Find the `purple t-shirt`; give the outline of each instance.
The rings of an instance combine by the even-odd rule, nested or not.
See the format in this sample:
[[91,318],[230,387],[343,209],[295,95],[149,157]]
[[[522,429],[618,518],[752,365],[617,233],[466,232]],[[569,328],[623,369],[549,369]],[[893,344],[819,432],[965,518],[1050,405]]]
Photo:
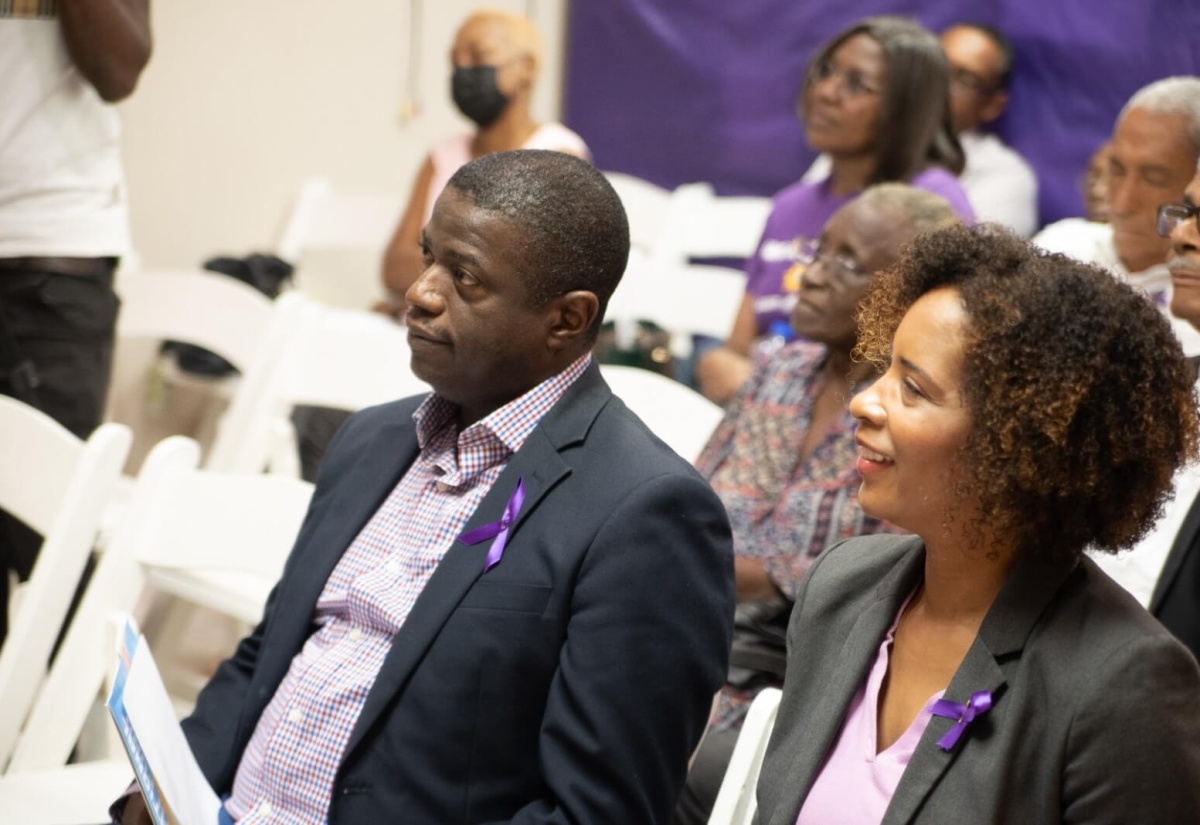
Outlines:
[[[827,222],[840,207],[852,200],[855,195],[839,196],[832,195],[828,178],[818,182],[797,182],[775,195],[773,206],[754,256],[747,262],[747,293],[752,296],[758,335],[763,335],[775,320],[789,320],[798,283],[786,283],[798,279],[799,270],[789,273],[795,262],[797,239],[817,239]],[[957,177],[941,167],[931,167],[911,179],[910,184],[941,196],[968,222],[973,222],[975,217]]]

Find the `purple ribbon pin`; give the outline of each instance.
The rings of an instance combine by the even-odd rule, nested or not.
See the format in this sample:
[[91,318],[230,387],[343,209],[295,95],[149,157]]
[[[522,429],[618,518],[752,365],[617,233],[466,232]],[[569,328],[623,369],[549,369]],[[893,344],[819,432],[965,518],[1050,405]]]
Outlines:
[[504,551],[510,527],[516,519],[525,498],[525,490],[522,479],[518,478],[516,489],[508,501],[501,519],[463,533],[459,537],[459,541],[471,546],[490,539],[495,539],[488,551],[485,561],[484,571],[485,573],[500,561]]
[[937,741],[937,745],[948,752],[956,745],[962,734],[977,716],[988,711],[992,705],[992,693],[986,690],[973,693],[966,705],[943,699],[939,699],[930,710],[933,715],[956,720],[956,724]]

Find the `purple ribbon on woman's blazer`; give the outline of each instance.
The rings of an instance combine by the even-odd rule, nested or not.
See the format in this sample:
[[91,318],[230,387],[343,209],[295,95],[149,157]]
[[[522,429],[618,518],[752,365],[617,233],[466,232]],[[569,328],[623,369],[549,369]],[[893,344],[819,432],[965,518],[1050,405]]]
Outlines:
[[525,490],[522,479],[518,478],[516,489],[508,501],[501,519],[462,533],[458,540],[469,546],[494,538],[495,539],[486,556],[484,569],[485,573],[501,560],[505,547],[509,529],[519,513],[525,498]]
[[938,740],[937,745],[947,752],[954,747],[965,730],[979,715],[988,711],[992,705],[992,693],[986,690],[973,693],[966,704],[962,704],[940,698],[933,706],[930,712],[934,715],[956,720],[956,724]]

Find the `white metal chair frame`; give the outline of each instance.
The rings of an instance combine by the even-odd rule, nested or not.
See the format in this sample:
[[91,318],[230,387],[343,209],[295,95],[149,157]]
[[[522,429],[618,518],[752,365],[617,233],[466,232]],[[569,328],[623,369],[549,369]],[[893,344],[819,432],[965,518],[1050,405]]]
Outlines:
[[49,656],[98,533],[104,509],[114,492],[132,437],[126,426],[105,423],[83,442],[46,415],[14,399],[0,395],[0,460],[7,469],[0,476],[0,506],[43,536],[42,546],[0,655],[0,768],[12,754],[25,716],[35,701]]
[[259,620],[266,598],[281,572],[311,498],[312,485],[299,480],[265,475],[239,475],[197,470],[200,449],[193,440],[177,436],[166,439],[151,451],[139,476],[128,519],[111,547],[104,553],[15,750],[11,768],[22,772],[60,768],[66,761],[108,669],[111,652],[105,628],[113,613],[133,613],[145,589],[179,595],[253,624]]
[[756,785],[777,714],[782,694],[778,688],[765,688],[756,696],[749,709],[736,743],[709,820],[707,825],[752,825],[757,809]]

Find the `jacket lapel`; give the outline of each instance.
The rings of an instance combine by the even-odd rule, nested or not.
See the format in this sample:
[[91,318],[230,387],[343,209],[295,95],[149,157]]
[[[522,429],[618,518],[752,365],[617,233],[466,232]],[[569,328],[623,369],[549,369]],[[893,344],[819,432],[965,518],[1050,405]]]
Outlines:
[[814,783],[827,754],[841,730],[847,708],[865,679],[883,637],[905,599],[916,586],[923,572],[924,550],[919,540],[914,540],[912,549],[902,556],[876,589],[876,597],[859,616],[841,649],[837,664],[821,687],[819,695],[799,697],[805,702],[815,702],[811,714],[806,710],[804,715],[814,721],[803,734],[812,744],[799,749],[786,775],[789,779],[789,787],[768,821],[773,825],[792,825],[804,799]]
[[[508,534],[505,557],[521,553],[520,528],[548,494],[572,470],[559,451],[582,440],[611,394],[593,363],[554,407],[510,460],[467,523],[464,533],[501,518],[520,478],[524,482],[526,493],[523,505]],[[438,565],[394,639],[349,740],[345,753],[349,754],[372,727],[397,692],[401,691],[434,639],[471,586],[481,577],[491,540],[470,546],[456,540]]]
[[[1200,536],[1200,495],[1197,495],[1189,505],[1189,509],[1175,537],[1161,573],[1155,586],[1148,610],[1156,615],[1174,579],[1178,574],[1189,552],[1197,552],[1194,546]],[[1183,506],[1180,502],[1177,506]]]
[[979,736],[1002,715],[1003,689],[1007,682],[1004,670],[998,660],[1005,657],[1015,662],[1033,628],[1055,594],[1076,565],[1074,561],[1048,565],[1027,553],[1015,565],[987,615],[974,642],[943,695],[945,699],[965,704],[976,691],[991,691],[993,698],[992,708],[975,722],[976,730],[968,728],[949,752],[935,744],[956,722],[936,715],[931,719],[902,776],[883,819],[883,825],[896,825],[912,822],[925,799],[960,752],[972,746],[972,734]]

